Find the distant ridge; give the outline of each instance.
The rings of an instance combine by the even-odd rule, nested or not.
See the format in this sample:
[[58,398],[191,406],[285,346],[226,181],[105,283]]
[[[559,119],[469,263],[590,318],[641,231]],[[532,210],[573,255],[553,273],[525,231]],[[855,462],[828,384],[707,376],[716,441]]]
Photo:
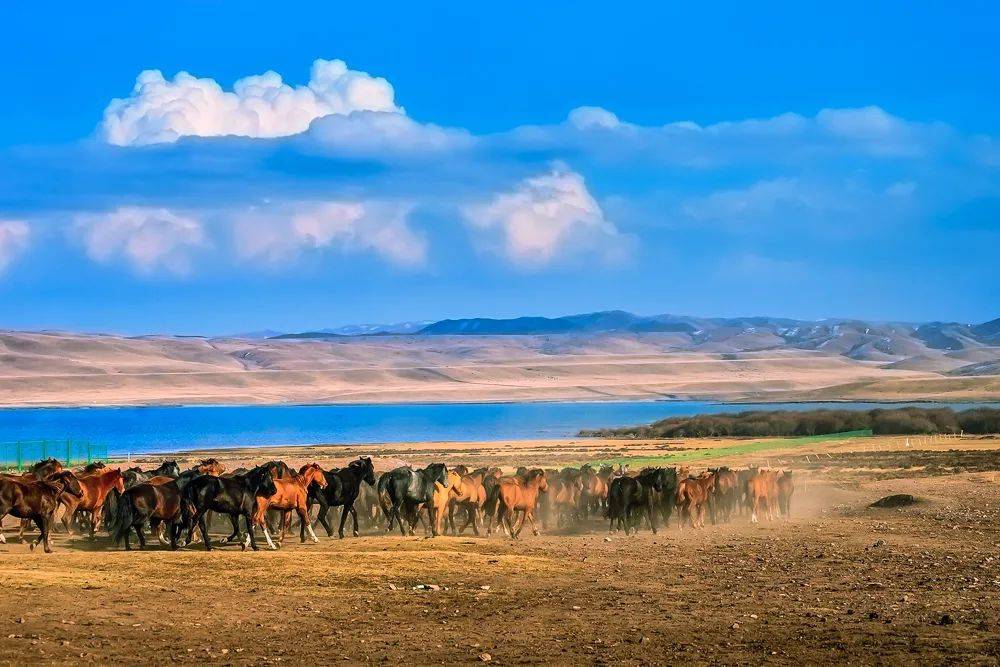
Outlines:
[[563,340],[559,345],[582,345],[584,340],[619,337],[656,337],[665,348],[677,351],[728,353],[773,350],[805,350],[837,355],[863,362],[878,362],[888,368],[942,372],[957,376],[993,375],[1000,369],[1000,318],[977,324],[950,322],[907,323],[842,319],[808,320],[761,316],[709,318],[669,314],[642,316],[618,310],[555,317],[529,316],[510,318],[469,318],[387,325],[360,325],[280,335],[274,339],[311,339],[326,340],[362,336],[456,336],[460,337],[519,336],[553,337],[550,341]]

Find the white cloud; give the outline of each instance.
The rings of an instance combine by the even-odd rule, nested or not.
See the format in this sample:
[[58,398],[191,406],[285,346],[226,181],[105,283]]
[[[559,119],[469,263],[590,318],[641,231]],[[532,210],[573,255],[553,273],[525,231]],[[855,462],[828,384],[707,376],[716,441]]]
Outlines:
[[330,115],[316,120],[310,127],[304,139],[317,141],[323,147],[334,153],[350,155],[428,154],[467,148],[473,144],[474,140],[471,134],[464,130],[419,123],[402,114],[371,111],[359,111],[346,115]]
[[26,222],[18,220],[0,220],[0,274],[14,261],[14,259],[27,249],[30,238],[30,228]]
[[347,201],[329,201],[316,203],[298,204],[285,209],[270,211],[252,211],[238,217],[234,224],[234,241],[238,255],[247,260],[260,260],[273,265],[294,262],[304,251],[337,248],[346,252],[372,252],[393,264],[408,267],[420,266],[426,261],[427,243],[424,237],[412,229],[408,223],[409,206],[394,203]]
[[624,251],[624,239],[613,224],[606,219],[600,206],[587,189],[583,177],[577,173],[556,168],[552,172],[522,180],[512,191],[498,194],[490,201],[465,207],[463,213],[469,227],[485,236],[486,245],[516,265],[538,267],[549,263],[560,257],[580,253],[590,253],[611,257]]
[[195,218],[184,216],[163,208],[133,207],[122,207],[105,213],[77,215],[75,227],[81,238],[88,256],[93,260],[105,263],[118,259],[125,259],[139,273],[151,273],[161,269],[178,274],[188,273],[191,269],[191,257],[194,252],[208,244],[203,224]]
[[217,136],[276,137],[297,134],[306,130],[314,119],[334,114],[345,115],[358,111],[404,112],[395,104],[393,87],[385,80],[360,71],[349,70],[343,61],[318,59],[313,64],[308,85],[293,87],[285,84],[280,75],[272,71],[238,80],[231,91],[226,91],[212,78],[197,78],[186,72],[180,72],[170,81],[158,70],[147,70],[138,75],[131,97],[113,100],[105,111],[101,129],[106,141],[118,145],[138,145],[172,142],[183,136]]
[[607,129],[620,127],[621,122],[615,114],[601,107],[583,106],[571,110],[566,120],[577,129],[603,128]]

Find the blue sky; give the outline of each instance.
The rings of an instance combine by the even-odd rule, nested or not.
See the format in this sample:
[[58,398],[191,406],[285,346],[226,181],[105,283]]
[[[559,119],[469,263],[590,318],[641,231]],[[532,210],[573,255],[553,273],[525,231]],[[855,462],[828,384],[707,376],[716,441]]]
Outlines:
[[375,11],[323,3],[278,12],[272,4],[178,3],[154,12],[138,6],[101,10],[68,3],[60,8],[8,8],[0,28],[0,89],[5,91],[0,121],[0,328],[144,332],[217,333],[268,328],[295,330],[357,322],[564,313],[621,308],[643,313],[981,321],[1000,315],[996,250],[1000,245],[1000,75],[995,48],[1000,24],[994,4],[839,3],[834,8],[728,3],[692,8],[654,3],[625,12],[601,3],[508,3],[494,10],[448,3],[386,3]]

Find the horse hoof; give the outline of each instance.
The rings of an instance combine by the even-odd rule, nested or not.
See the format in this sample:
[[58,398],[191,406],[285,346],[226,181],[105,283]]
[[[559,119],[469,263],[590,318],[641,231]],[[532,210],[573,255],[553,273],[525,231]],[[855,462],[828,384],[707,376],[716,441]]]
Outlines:
[[359,537],[359,532],[357,531],[353,531],[353,537]]
[[36,544],[34,541],[30,543],[29,547],[30,551],[34,551]]

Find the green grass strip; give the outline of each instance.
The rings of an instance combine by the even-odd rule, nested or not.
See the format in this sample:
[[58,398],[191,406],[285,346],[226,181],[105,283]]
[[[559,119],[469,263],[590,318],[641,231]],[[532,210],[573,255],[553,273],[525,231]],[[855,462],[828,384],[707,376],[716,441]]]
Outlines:
[[623,457],[590,461],[593,466],[627,464],[633,467],[660,466],[686,462],[747,454],[762,451],[793,448],[816,443],[840,440],[847,438],[872,436],[870,429],[830,434],[792,438],[755,441],[718,448],[683,451],[656,457]]

